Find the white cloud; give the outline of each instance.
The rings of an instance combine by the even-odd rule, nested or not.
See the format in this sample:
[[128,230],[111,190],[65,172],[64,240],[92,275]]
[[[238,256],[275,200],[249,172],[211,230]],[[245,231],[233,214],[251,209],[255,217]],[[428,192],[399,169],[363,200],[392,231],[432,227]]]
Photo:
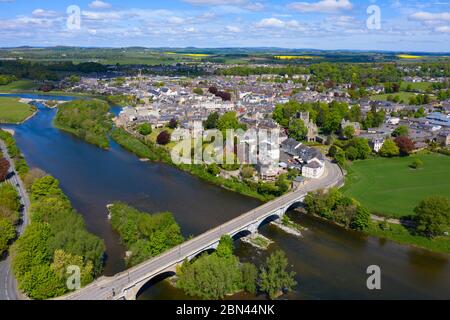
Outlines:
[[300,31],[304,31],[307,29],[301,25],[297,20],[293,20],[285,21],[275,18],[265,18],[267,19],[263,19],[255,24],[256,28],[267,28],[284,29],[288,29]]
[[86,11],[82,11],[82,17],[89,20],[118,20],[123,18],[123,12],[100,12]]
[[350,0],[323,0],[311,3],[307,2],[297,2],[289,4],[289,8],[301,12],[310,12],[327,13],[331,13],[346,10],[352,10],[353,6]]
[[449,33],[450,35],[450,26],[441,26],[436,28],[435,27],[435,31],[441,33]]
[[34,17],[47,18],[57,17],[59,15],[54,11],[49,11],[42,9],[36,9],[32,12],[32,16]]
[[226,30],[229,32],[234,33],[240,33],[241,31],[242,30],[238,27],[234,26],[226,26]]
[[275,18],[265,18],[267,19],[263,19],[256,24],[256,26],[261,28],[272,27],[276,27],[280,28],[285,27],[285,22],[279,19]]
[[421,21],[425,22],[428,21],[450,21],[450,12],[435,13],[425,12],[417,12],[411,15],[408,17],[412,20]]
[[111,8],[111,4],[108,3],[103,1],[97,0],[95,0],[89,4],[89,7],[92,9],[107,9]]
[[185,19],[175,16],[168,18],[168,22],[172,24],[181,24],[185,22]]
[[185,2],[196,5],[238,5],[247,4],[248,2],[248,0],[182,0]]

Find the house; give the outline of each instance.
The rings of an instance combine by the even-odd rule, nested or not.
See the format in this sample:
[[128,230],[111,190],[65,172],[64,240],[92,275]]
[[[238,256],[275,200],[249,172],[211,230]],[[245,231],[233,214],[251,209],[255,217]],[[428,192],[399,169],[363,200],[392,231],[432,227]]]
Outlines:
[[399,125],[401,119],[397,117],[393,117],[389,118],[386,122],[387,124],[394,125]]
[[312,161],[302,167],[302,175],[306,178],[316,179],[319,178],[323,175],[325,168],[324,164],[322,163],[317,160],[312,160]]
[[439,133],[439,135],[437,137],[437,142],[443,146],[445,147],[449,147],[450,145],[450,131],[446,131]]
[[430,124],[439,125],[443,127],[445,127],[450,128],[450,115],[448,115],[441,113],[437,112],[433,112],[426,116],[426,118],[429,122]]
[[374,151],[378,153],[381,149],[384,144],[384,143],[386,139],[383,137],[375,137],[370,140],[369,139],[369,144],[372,148]]
[[296,155],[296,151],[302,144],[302,143],[295,140],[296,139],[288,138],[281,143],[281,149],[286,153],[292,156]]
[[281,148],[283,151],[291,156],[302,164],[301,171],[302,169],[302,175],[306,178],[315,179],[320,178],[323,174],[325,170],[325,158],[323,154],[317,149],[306,146],[290,137],[281,143]]
[[343,119],[341,123],[341,127],[343,130],[348,127],[352,127],[354,129],[354,133],[357,137],[358,136],[361,134],[361,126],[359,122],[351,122],[344,119]]

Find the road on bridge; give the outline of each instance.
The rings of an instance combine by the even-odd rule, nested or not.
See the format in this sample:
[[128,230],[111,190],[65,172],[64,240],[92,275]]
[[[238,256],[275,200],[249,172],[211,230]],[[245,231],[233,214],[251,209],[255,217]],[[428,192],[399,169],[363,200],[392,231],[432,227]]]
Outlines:
[[[22,207],[21,214],[22,223],[20,225],[17,229],[19,236],[22,235],[29,222],[29,215],[30,201],[24,185],[20,177],[16,171],[13,160],[10,157],[6,146],[2,140],[0,140],[0,149],[3,155],[9,162],[11,166],[9,175],[6,183],[9,183],[15,187],[19,195]],[[12,272],[10,255],[4,259],[0,261],[0,300],[19,300],[20,298],[17,288],[17,282]]]
[[117,299],[124,298],[127,290],[131,290],[135,283],[142,283],[149,280],[155,275],[183,261],[186,257],[190,257],[210,246],[225,234],[232,234],[243,227],[254,223],[267,216],[267,214],[273,212],[306,196],[308,192],[334,187],[343,182],[343,175],[341,170],[337,165],[327,162],[325,174],[319,179],[315,180],[309,180],[305,185],[294,191],[282,197],[278,198],[244,214],[218,227],[200,235],[156,257],[150,259],[130,269],[120,273],[112,277],[101,277],[89,285],[75,292],[60,298],[62,299],[91,300],[98,300]]

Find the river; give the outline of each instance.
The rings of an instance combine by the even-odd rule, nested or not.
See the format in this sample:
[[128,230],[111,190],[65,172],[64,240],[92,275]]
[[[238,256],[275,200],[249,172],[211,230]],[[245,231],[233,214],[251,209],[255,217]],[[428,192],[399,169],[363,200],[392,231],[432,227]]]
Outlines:
[[[38,105],[39,111],[35,117],[20,125],[1,125],[15,130],[15,138],[29,165],[40,168],[59,179],[63,190],[69,197],[76,209],[83,215],[89,230],[105,240],[107,251],[105,275],[112,275],[125,269],[123,259],[125,250],[118,237],[108,224],[106,205],[115,201],[123,201],[137,208],[149,212],[172,211],[185,236],[200,234],[259,205],[258,201],[228,191],[200,180],[167,165],[142,162],[132,154],[126,151],[112,141],[110,150],[102,150],[53,127],[51,122],[57,111]],[[450,256],[431,253],[427,251],[344,230],[332,224],[291,211],[289,214],[293,220],[308,228],[302,238],[297,238],[269,225],[262,228],[261,233],[275,242],[267,251],[261,251],[241,242],[236,242],[236,253],[242,260],[261,264],[270,252],[280,248],[287,253],[291,267],[297,274],[296,279],[298,283],[296,289],[282,297],[288,299],[450,299]],[[146,286],[138,299],[181,299],[189,298],[163,280]],[[366,286],[366,270],[369,265],[379,265],[382,273],[382,290],[369,291]],[[29,95],[14,95],[19,97],[65,100],[71,97],[56,97]],[[244,294],[231,297],[235,299],[248,299],[253,298]],[[113,107],[112,112],[116,113],[121,109]]]

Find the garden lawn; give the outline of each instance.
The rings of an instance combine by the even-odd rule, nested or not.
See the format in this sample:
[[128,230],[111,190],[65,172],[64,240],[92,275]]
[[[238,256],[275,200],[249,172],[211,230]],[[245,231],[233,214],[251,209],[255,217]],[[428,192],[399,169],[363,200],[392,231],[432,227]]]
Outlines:
[[3,97],[0,96],[0,123],[18,123],[23,121],[30,116],[35,112],[35,107],[29,105],[24,103],[19,102],[19,99],[15,98]]
[[[450,198],[450,157],[436,154],[421,154],[409,157],[388,159],[384,158],[379,158],[354,162],[349,169],[345,187],[343,188],[343,192],[348,196],[353,197],[375,214],[398,218],[413,215],[415,206],[423,199],[432,195],[441,195]],[[409,166],[415,158],[421,159],[424,163],[424,167],[417,170],[410,169]]]

